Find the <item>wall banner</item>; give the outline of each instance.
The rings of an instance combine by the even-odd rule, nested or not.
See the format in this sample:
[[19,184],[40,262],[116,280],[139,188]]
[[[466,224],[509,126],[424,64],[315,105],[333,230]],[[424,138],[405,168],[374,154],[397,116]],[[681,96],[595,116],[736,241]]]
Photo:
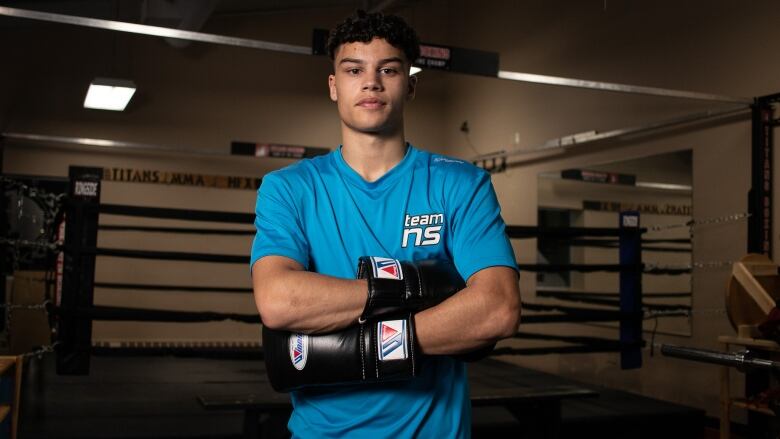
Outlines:
[[692,216],[692,206],[683,204],[662,204],[640,203],[631,203],[611,201],[603,201],[585,200],[583,203],[583,210],[600,211],[612,212],[635,211],[645,214],[669,215],[682,216]]
[[226,189],[258,190],[262,179],[253,177],[213,175],[181,172],[172,172],[155,170],[124,168],[103,168],[103,181],[142,183],[203,187]]

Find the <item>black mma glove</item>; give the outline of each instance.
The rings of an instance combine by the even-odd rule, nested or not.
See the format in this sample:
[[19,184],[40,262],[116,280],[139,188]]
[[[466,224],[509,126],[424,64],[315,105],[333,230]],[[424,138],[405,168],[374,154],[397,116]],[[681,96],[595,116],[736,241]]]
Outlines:
[[372,319],[337,332],[326,334],[308,335],[263,328],[263,343],[267,372],[271,386],[277,391],[284,392],[310,387],[340,384],[344,385],[409,379],[419,374],[419,367],[413,315]]
[[[467,286],[452,262],[448,260],[439,259],[414,262],[396,260],[388,258],[363,256],[359,259],[357,279],[368,279],[368,287],[367,302],[360,318],[362,322],[368,318],[405,310],[419,311],[434,306]],[[495,346],[494,343],[467,353],[452,355],[456,359],[466,362],[478,361],[490,355]]]
[[417,262],[401,261],[394,259],[364,256],[359,259],[357,279],[368,279],[367,301],[360,319],[361,322],[384,315],[408,311],[419,311],[436,305],[465,287],[465,283],[450,260],[429,260]]

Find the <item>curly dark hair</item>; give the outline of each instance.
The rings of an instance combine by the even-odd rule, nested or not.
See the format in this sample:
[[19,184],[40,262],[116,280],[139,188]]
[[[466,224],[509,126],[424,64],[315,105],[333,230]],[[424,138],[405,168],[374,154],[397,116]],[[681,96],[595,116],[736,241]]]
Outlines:
[[335,60],[335,52],[342,44],[354,42],[363,42],[367,43],[377,37],[385,39],[391,45],[402,50],[411,65],[420,55],[419,39],[416,33],[401,17],[379,13],[368,13],[362,10],[357,10],[354,14],[333,29],[330,33],[327,45],[328,53],[331,60]]

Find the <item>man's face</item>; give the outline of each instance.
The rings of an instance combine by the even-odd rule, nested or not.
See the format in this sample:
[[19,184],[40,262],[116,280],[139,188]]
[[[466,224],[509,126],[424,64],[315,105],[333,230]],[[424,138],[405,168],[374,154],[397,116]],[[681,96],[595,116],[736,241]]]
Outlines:
[[402,50],[390,45],[385,39],[375,38],[370,43],[354,42],[341,45],[335,53],[334,65],[335,73],[329,76],[330,97],[338,106],[339,114],[343,124],[357,132],[380,134],[392,134],[402,126],[404,102],[413,98],[417,78],[408,76],[409,64]]

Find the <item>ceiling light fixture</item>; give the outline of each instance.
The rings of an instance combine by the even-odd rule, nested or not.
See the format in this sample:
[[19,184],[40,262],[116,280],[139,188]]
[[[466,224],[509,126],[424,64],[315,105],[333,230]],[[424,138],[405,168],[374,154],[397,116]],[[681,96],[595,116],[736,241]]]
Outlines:
[[116,111],[123,111],[136,91],[136,87],[134,83],[129,80],[109,78],[95,78],[91,83],[83,104],[85,108],[98,109]]

